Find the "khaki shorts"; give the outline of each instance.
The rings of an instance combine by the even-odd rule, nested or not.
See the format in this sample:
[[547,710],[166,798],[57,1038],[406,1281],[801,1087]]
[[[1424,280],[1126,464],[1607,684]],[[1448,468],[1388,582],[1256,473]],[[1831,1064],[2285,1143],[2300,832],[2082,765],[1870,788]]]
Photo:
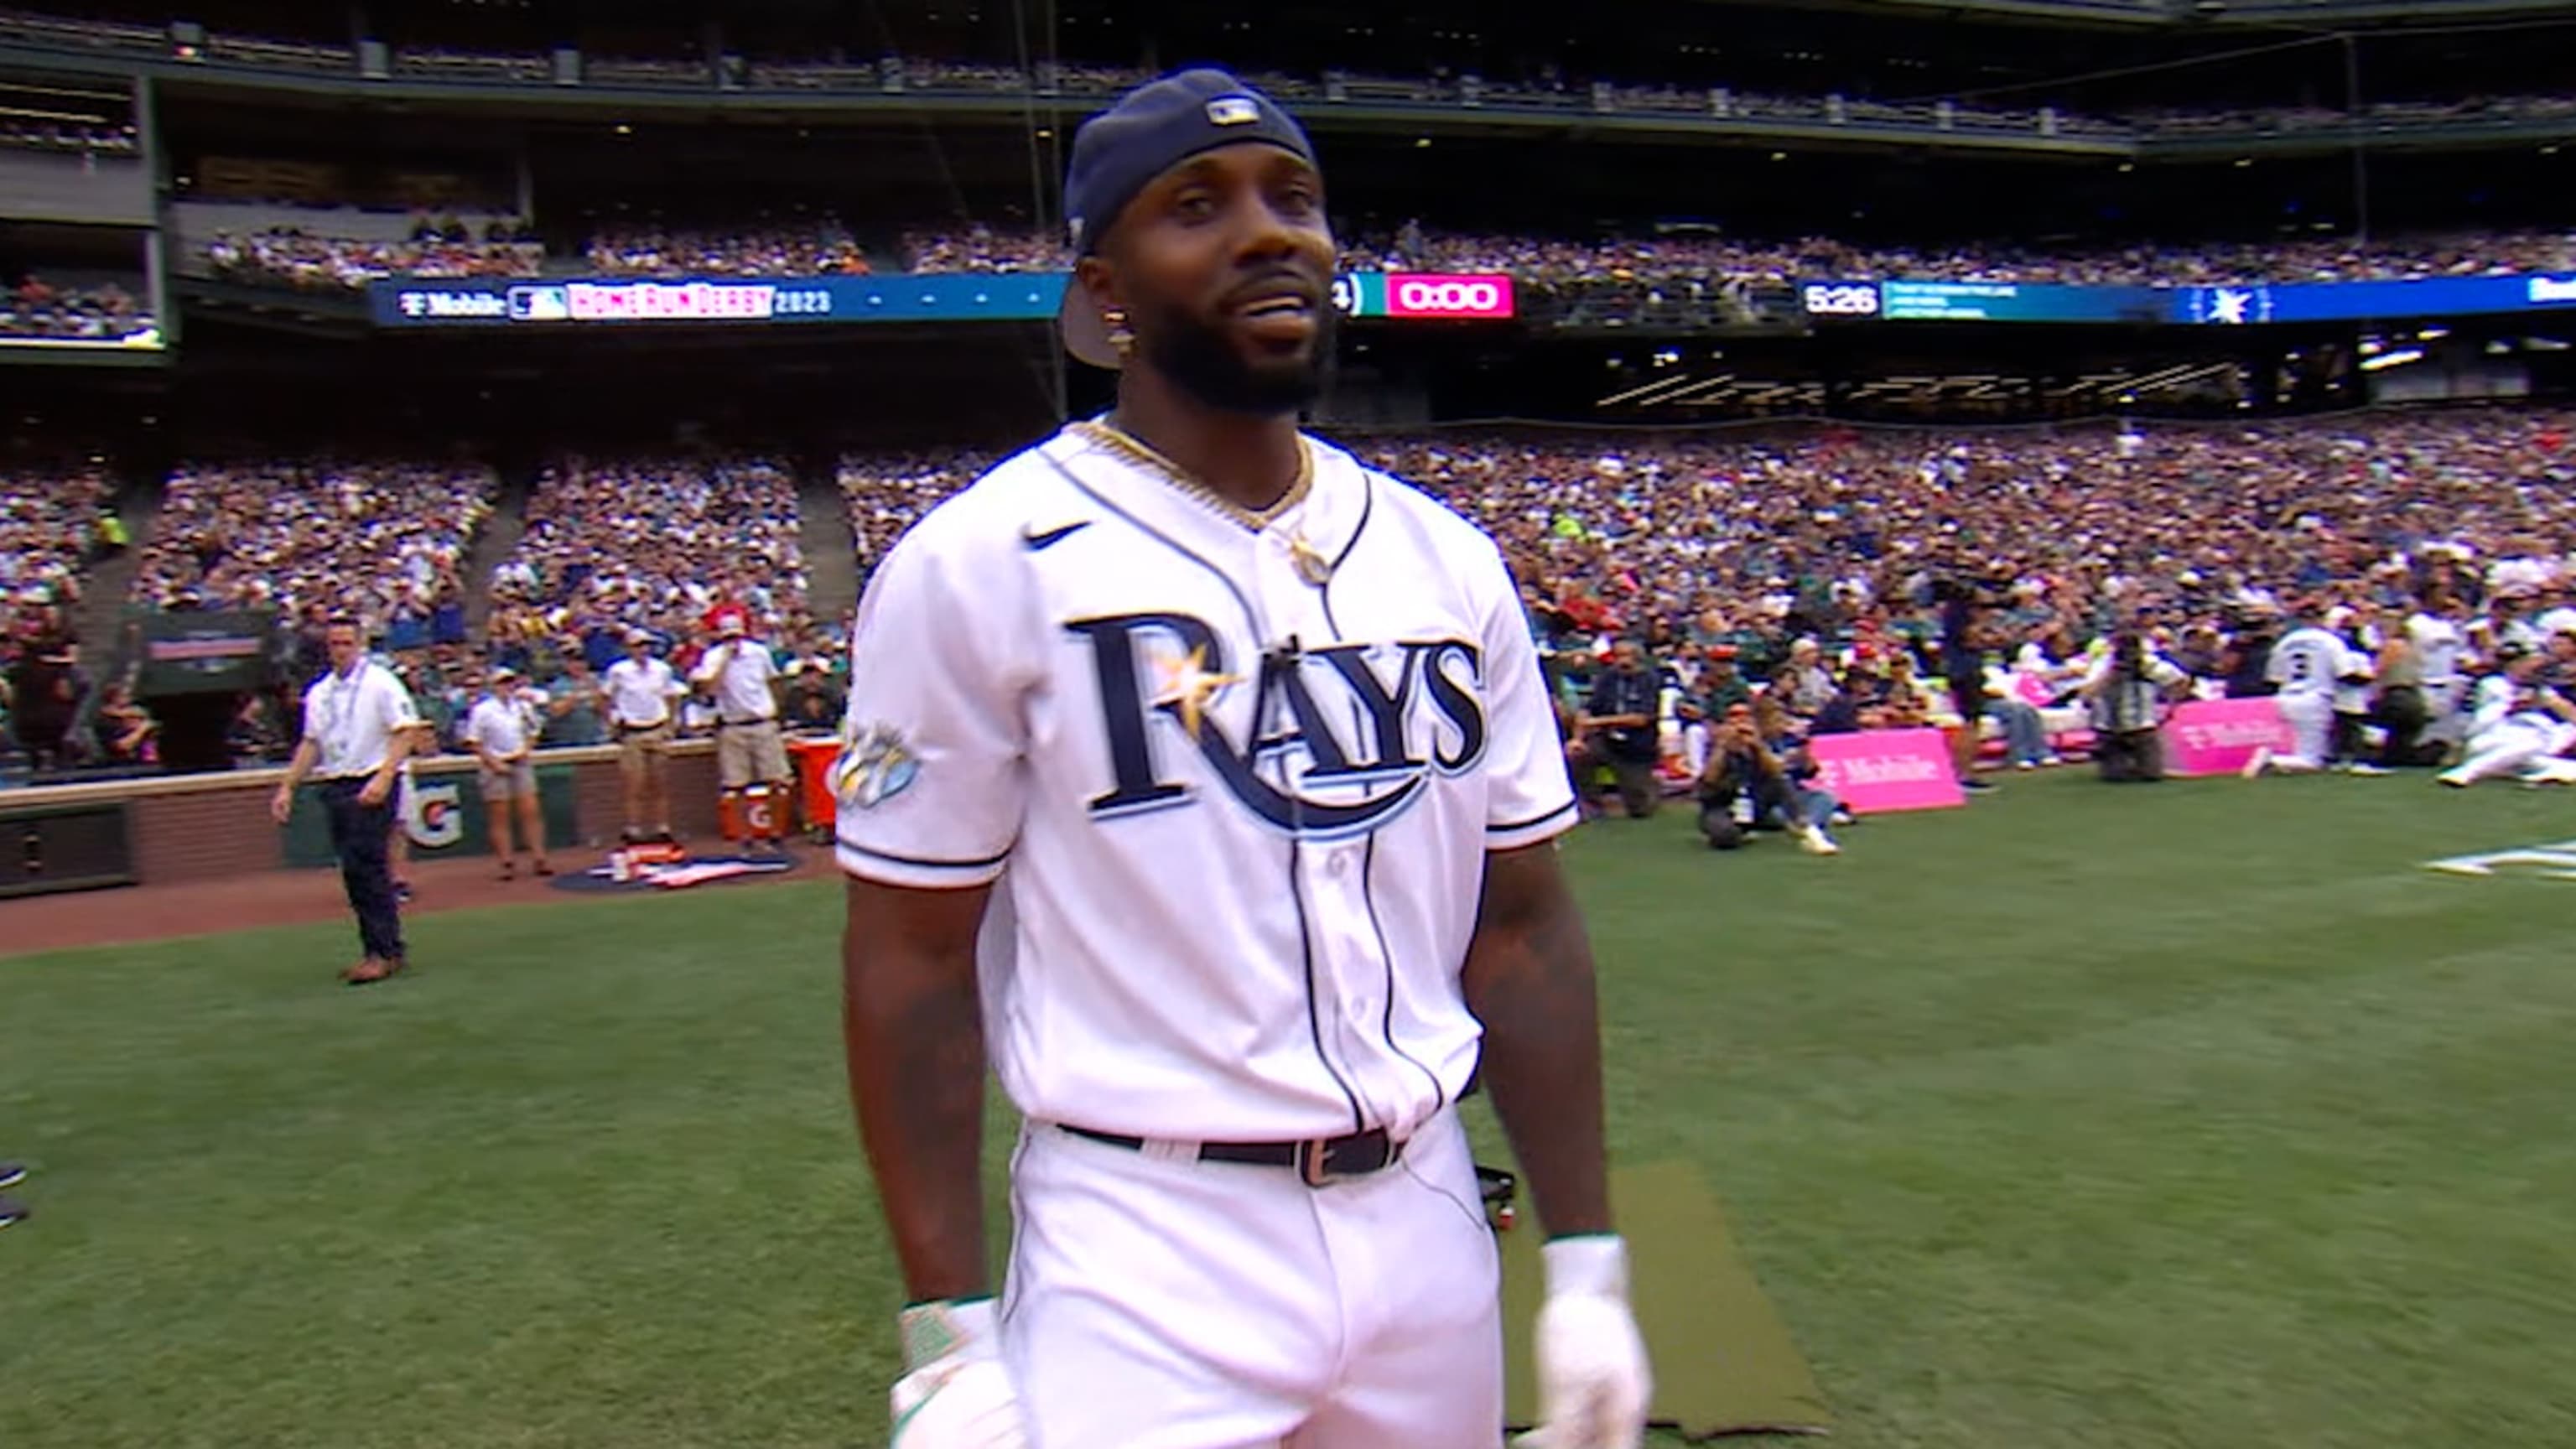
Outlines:
[[673,722],[666,722],[646,729],[634,730],[617,727],[616,738],[620,748],[619,762],[621,773],[631,776],[643,774],[651,766],[659,763],[666,747],[676,735]]
[[477,767],[482,797],[487,801],[500,801],[523,797],[534,798],[538,792],[534,760],[521,760],[498,770],[485,767]]
[[717,751],[721,786],[726,789],[739,789],[754,783],[784,782],[793,779],[778,724],[774,720],[736,725],[720,725],[717,734]]

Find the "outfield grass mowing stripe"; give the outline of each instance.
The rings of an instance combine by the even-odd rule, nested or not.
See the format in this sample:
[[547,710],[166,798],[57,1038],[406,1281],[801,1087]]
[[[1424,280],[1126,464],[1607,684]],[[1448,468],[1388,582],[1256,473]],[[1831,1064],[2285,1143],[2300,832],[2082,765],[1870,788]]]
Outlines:
[[[1860,1449],[2026,1446],[2576,1444],[2565,1344],[2576,1341],[2576,1150],[2563,1129],[2576,991],[2565,942],[2576,883],[2436,875],[2425,860],[2576,836],[2576,797],[2509,790],[2441,793],[2419,778],[2195,783],[2116,791],[2064,774],[2018,779],[1961,811],[1869,821],[1820,862],[1775,839],[1726,855],[1696,845],[1685,813],[1585,829],[1568,849],[1603,965],[1608,1084],[1619,1152],[1698,1163]],[[0,1154],[34,1159],[36,1219],[0,1240],[0,1441],[16,1449],[207,1445],[382,1449],[882,1444],[898,1292],[844,1095],[837,1032],[837,890],[816,881],[728,892],[427,915],[414,921],[416,973],[365,993],[335,984],[347,928],[309,927],[0,961]],[[1500,1136],[1478,1107],[1470,1123],[1489,1161]]]

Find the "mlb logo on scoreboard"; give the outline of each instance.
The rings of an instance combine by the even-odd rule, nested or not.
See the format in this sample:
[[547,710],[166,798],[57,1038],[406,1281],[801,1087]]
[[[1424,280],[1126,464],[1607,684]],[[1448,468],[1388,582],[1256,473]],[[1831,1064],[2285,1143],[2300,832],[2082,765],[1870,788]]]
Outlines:
[[554,322],[570,320],[571,310],[566,289],[559,285],[512,286],[508,295],[510,316],[513,321]]

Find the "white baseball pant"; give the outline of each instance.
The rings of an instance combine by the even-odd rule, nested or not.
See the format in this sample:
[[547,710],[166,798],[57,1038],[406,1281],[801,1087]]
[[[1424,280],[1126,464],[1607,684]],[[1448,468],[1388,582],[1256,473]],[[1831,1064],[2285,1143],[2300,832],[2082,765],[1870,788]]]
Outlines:
[[2554,775],[2545,766],[2576,743],[2576,726],[2564,723],[2512,720],[2478,734],[2469,743],[2466,759],[2449,774],[2465,785],[2484,779],[2508,775],[2522,777]]
[[1025,1126],[1013,1166],[1015,1240],[1001,1308],[1001,1351],[1020,1393],[1033,1449],[1496,1449],[1503,1437],[1498,1251],[1482,1207],[1465,1132],[1451,1109],[1416,1132],[1399,1163],[1378,1173],[1310,1189],[1292,1169],[1198,1162],[1086,1140],[1045,1124]]
[[2292,731],[2295,748],[2293,755],[2275,759],[2275,768],[2316,770],[2322,767],[2329,754],[2333,711],[2331,698],[2325,694],[2285,693],[2277,697],[2280,712]]
[[2468,721],[2463,711],[2468,681],[2452,679],[2438,681],[2426,680],[2421,687],[2429,721],[2420,738],[2449,745],[2462,744]]

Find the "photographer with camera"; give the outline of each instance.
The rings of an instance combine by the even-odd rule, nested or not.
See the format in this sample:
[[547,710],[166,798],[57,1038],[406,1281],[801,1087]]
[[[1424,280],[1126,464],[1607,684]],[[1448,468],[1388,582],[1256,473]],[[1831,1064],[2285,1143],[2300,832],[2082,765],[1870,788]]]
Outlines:
[[[1615,646],[1610,664],[1597,675],[1580,722],[1579,745],[1575,760],[1578,781],[1588,785],[1591,776],[1604,764],[1611,768],[1624,811],[1631,820],[1652,816],[1659,804],[1661,791],[1655,768],[1660,757],[1659,719],[1663,684],[1659,672],[1645,660],[1639,643],[1633,638],[1621,638]],[[1590,797],[1587,789],[1578,798]]]
[[1809,784],[1817,769],[1803,747],[1785,740],[1786,756],[1765,738],[1754,706],[1731,705],[1713,732],[1708,759],[1699,777],[1698,796],[1701,832],[1713,849],[1732,850],[1743,846],[1751,830],[1787,830],[1809,854],[1834,855],[1841,849],[1823,828],[1840,807],[1831,794]]
[[1984,657],[1985,613],[2006,603],[2011,582],[1992,571],[1978,574],[1957,561],[1937,569],[1928,586],[1929,601],[1939,609],[1939,661],[1963,726],[1953,742],[1953,770],[1963,789],[1974,794],[1995,788],[1974,776],[1973,767],[1982,740],[1981,731],[1987,703]]
[[2109,647],[2086,673],[2077,692],[2089,703],[2095,742],[2093,751],[2100,777],[2107,782],[2153,782],[2164,778],[2160,734],[2165,700],[2188,685],[2192,676],[2151,649],[2144,631],[2134,625],[2115,632]]

